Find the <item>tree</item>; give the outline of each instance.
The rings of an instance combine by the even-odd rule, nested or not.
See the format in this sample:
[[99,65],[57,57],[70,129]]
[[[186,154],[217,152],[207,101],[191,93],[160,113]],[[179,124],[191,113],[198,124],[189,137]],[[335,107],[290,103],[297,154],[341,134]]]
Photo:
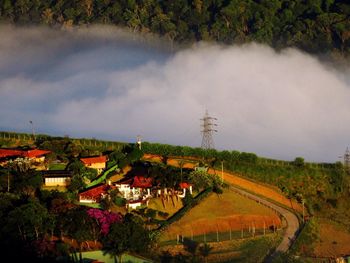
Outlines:
[[31,199],[29,202],[18,207],[17,207],[8,214],[8,229],[12,229],[21,239],[25,241],[34,240],[38,240],[46,234],[48,230],[49,222],[53,220],[53,219],[49,214],[46,208],[40,204],[37,200]]
[[128,249],[128,243],[129,245],[128,238],[129,238],[128,233],[124,228],[124,224],[116,223],[112,225],[110,229],[109,234],[102,239],[103,247],[102,249],[104,254],[110,254],[115,260],[115,262],[122,262],[122,254],[126,252]]
[[65,227],[69,236],[76,240],[78,244],[79,258],[80,262],[82,262],[82,243],[88,240],[91,240],[95,238],[93,234],[96,231],[91,231],[91,229],[96,229],[96,222],[89,216],[84,208],[79,208],[68,210],[67,217],[65,221]]
[[304,158],[300,157],[296,157],[293,163],[296,167],[303,167],[304,165]]
[[199,251],[200,255],[204,258],[205,262],[207,262],[207,257],[208,257],[210,253],[213,248],[207,243],[205,243],[200,246],[199,247]]
[[14,192],[21,194],[28,197],[31,196],[33,197],[36,191],[36,190],[40,189],[41,186],[43,182],[43,179],[41,173],[32,169],[24,171],[12,171],[13,177],[13,183],[11,188],[12,188]]
[[196,255],[197,250],[199,245],[199,243],[195,241],[188,238],[184,238],[183,245],[184,245],[184,249],[192,255],[192,259],[194,259]]
[[102,240],[103,246],[103,250],[105,254],[110,254],[114,257],[116,262],[117,258],[119,262],[121,262],[122,254],[127,251],[134,252],[138,253],[146,251],[152,243],[149,233],[149,231],[145,229],[142,219],[132,214],[126,214],[122,223],[115,223],[110,226],[110,230],[108,234]]

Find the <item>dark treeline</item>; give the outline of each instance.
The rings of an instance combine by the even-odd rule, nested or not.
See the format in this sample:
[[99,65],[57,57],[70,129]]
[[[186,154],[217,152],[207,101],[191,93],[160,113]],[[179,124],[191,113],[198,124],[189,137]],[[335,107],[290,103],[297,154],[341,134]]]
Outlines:
[[215,41],[228,44],[254,41],[267,44],[276,48],[297,47],[308,52],[321,54],[330,52],[345,55],[350,54],[350,5],[348,0],[223,0],[179,0],[175,1],[171,0],[158,1],[154,0],[139,1],[135,0],[38,0],[2,0],[0,4],[0,19],[5,22],[20,24],[44,24],[56,27],[89,24],[93,23],[112,24],[128,28],[134,32],[155,33],[165,37],[171,41],[182,42],[191,42],[200,40]]

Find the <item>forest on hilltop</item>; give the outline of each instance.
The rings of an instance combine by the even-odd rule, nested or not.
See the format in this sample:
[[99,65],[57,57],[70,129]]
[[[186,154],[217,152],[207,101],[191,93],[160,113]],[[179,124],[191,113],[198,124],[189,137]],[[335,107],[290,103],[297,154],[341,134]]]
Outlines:
[[128,28],[134,32],[153,33],[161,35],[171,41],[182,43],[188,43],[201,40],[212,41],[229,44],[238,43],[244,43],[252,41],[267,44],[277,49],[288,47],[296,47],[308,52],[316,54],[331,54],[343,57],[347,57],[350,53],[350,2],[346,0],[195,0],[166,0],[162,1],[150,0],[120,0],[114,1],[106,0],[2,0],[0,6],[0,18],[3,23],[28,24],[45,24],[55,27],[90,24],[94,23],[105,24],[112,24]]

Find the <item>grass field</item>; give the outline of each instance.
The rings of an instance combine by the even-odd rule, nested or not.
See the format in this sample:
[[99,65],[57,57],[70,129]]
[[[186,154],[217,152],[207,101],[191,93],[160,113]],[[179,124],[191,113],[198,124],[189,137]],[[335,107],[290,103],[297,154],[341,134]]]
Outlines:
[[49,166],[49,170],[64,170],[66,168],[66,164],[64,163],[51,163]]
[[263,229],[264,227],[267,229],[271,226],[280,226],[281,222],[280,218],[272,210],[253,201],[237,194],[231,190],[225,189],[223,195],[211,194],[199,204],[192,209],[183,217],[178,221],[169,226],[164,232],[161,237],[161,241],[174,240],[177,235],[190,236],[202,235],[205,233],[210,233],[234,231],[239,231],[243,229],[246,232],[253,229]]

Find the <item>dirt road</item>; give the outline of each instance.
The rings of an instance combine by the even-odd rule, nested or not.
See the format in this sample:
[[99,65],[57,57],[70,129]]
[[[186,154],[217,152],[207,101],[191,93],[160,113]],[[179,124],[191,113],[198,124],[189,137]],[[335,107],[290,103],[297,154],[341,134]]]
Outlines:
[[296,232],[298,231],[299,227],[299,222],[297,217],[293,213],[288,210],[262,198],[236,187],[233,185],[231,185],[231,188],[238,193],[248,198],[256,201],[263,205],[264,205],[272,209],[278,213],[283,217],[284,217],[287,223],[287,226],[284,233],[282,241],[277,248],[275,252],[286,252],[289,248],[291,244],[291,240],[294,240]]

